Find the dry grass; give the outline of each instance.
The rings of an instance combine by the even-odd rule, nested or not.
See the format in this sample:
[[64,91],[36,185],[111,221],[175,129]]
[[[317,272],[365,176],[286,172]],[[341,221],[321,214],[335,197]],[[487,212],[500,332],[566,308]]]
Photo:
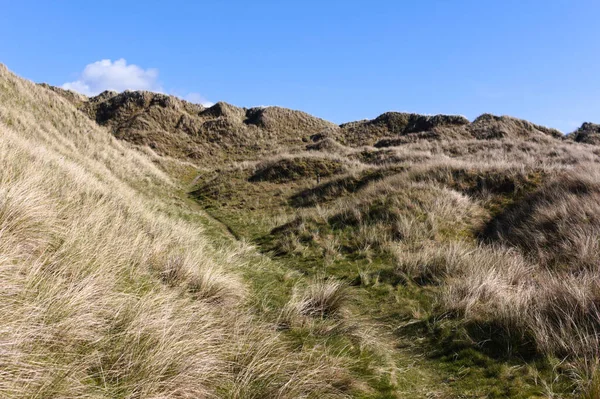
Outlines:
[[490,225],[487,232],[488,236],[501,240],[511,245],[517,246],[546,266],[556,268],[567,268],[576,271],[583,269],[596,270],[600,256],[600,245],[598,238],[600,231],[600,173],[597,167],[590,165],[560,174],[541,188],[498,216]]
[[[479,206],[466,196],[450,189],[434,185],[411,182],[406,175],[397,175],[382,180],[371,185],[360,193],[355,200],[341,201],[333,208],[330,222],[334,225],[358,225],[375,228],[377,237],[383,238],[388,236],[405,241],[439,240],[470,235],[470,230],[477,225],[485,213]],[[418,231],[411,227],[419,225]],[[381,239],[382,245],[386,241]]]
[[293,293],[290,299],[282,309],[278,322],[280,328],[307,327],[313,333],[326,335],[339,330],[344,327],[345,321],[343,315],[343,310],[348,298],[348,290],[346,285],[342,282],[333,278],[327,279],[320,277],[311,280],[308,284],[296,285]]
[[346,292],[344,284],[339,281],[331,280],[317,280],[308,286],[306,290],[296,299],[294,306],[300,314],[308,316],[329,317],[334,316],[339,313],[343,304],[346,299]]
[[[598,358],[598,338],[600,331],[600,313],[598,307],[598,276],[588,273],[581,275],[571,275],[551,273],[529,263],[511,250],[491,250],[480,248],[468,256],[459,259],[459,267],[455,267],[452,273],[447,274],[444,284],[443,305],[446,310],[456,312],[467,320],[500,326],[506,334],[521,335],[524,341],[531,339],[540,352],[558,356],[566,357],[584,370],[588,376]],[[444,261],[448,264],[453,258]]]
[[0,302],[0,396],[4,398],[166,398],[229,397],[233,398],[343,396],[344,365],[326,353],[290,352],[272,329],[256,320],[243,306],[243,283],[228,269],[242,264],[240,252],[217,253],[208,243],[199,227],[171,215],[186,212],[169,193],[177,186],[146,157],[114,139],[58,95],[17,78],[0,66]]
[[[197,226],[182,221],[178,214],[190,215],[169,193],[179,187],[155,165],[173,164],[168,154],[197,164],[208,153],[221,160],[243,160],[215,167],[214,174],[198,192],[216,203],[231,201],[238,208],[260,208],[252,219],[270,227],[275,253],[314,261],[319,272],[356,266],[362,287],[383,293],[385,283],[425,287],[437,295],[434,318],[461,320],[467,325],[494,327],[495,336],[479,338],[502,344],[510,355],[524,346],[538,354],[558,357],[580,384],[579,393],[598,398],[600,350],[600,176],[598,147],[576,141],[595,143],[596,125],[583,126],[584,139],[564,140],[557,131],[514,118],[483,115],[471,123],[462,117],[387,113],[374,120],[335,126],[302,113],[274,107],[246,110],[222,103],[207,109],[150,93],[110,94],[91,102],[83,98],[69,98],[98,119],[99,114],[120,138],[149,147],[137,152],[114,139],[59,96],[20,80],[1,69],[0,86],[0,314],[6,322],[0,328],[0,397],[256,397],[343,397],[348,365],[324,349],[290,352],[272,327],[258,321],[245,305],[248,291],[231,270],[244,266],[243,255],[232,248],[215,252]],[[322,278],[298,287],[281,311],[280,324],[330,333],[350,327],[343,316],[349,288],[334,278]]]
[[[298,207],[296,218],[273,231],[286,233],[281,242],[293,240],[295,253],[304,253],[309,246],[319,245],[330,258],[333,251],[336,259],[353,250],[363,258],[391,255],[396,273],[404,280],[436,287],[439,293],[439,312],[467,323],[493,327],[499,333],[489,338],[504,346],[509,354],[523,349],[564,359],[563,369],[571,366],[581,394],[597,390],[600,326],[600,276],[598,269],[600,254],[598,223],[600,208],[597,148],[548,138],[556,134],[540,127],[505,118],[489,122],[512,124],[542,138],[531,141],[508,139],[418,142],[380,149],[365,147],[344,152],[348,158],[370,165],[356,168],[357,172],[328,180],[292,196],[290,203]],[[371,284],[369,273],[359,271],[360,279],[367,286]]]

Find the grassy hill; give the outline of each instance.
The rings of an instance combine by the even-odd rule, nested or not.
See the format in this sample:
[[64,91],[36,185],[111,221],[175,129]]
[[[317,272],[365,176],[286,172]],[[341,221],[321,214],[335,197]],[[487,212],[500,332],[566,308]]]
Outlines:
[[[394,347],[387,352],[397,366],[432,370],[443,379],[442,388],[421,384],[440,397],[577,397],[597,388],[598,331],[600,320],[597,306],[598,216],[596,191],[598,163],[598,148],[566,142],[537,142],[510,140],[472,140],[415,143],[389,148],[345,148],[336,154],[319,149],[200,173],[191,195],[239,237],[252,241],[268,256],[307,276],[344,281],[350,293],[349,315],[386,332]],[[404,393],[401,377],[396,376],[396,397],[420,397],[416,392]],[[318,158],[325,164],[345,165],[326,175],[315,165]],[[425,360],[424,364],[406,363],[408,358]]]
[[0,397],[15,398],[324,398],[600,398],[600,307],[600,147],[595,146],[596,125],[588,124],[569,135],[508,116],[483,115],[471,122],[462,116],[433,116],[388,112],[373,120],[336,125],[301,112],[274,107],[244,109],[220,102],[209,108],[165,95],[147,92],[104,93],[91,98],[46,85],[37,85],[19,78],[0,65],[0,316]]
[[97,96],[89,98],[76,93],[42,84],[40,85],[62,96],[100,125],[108,127],[116,137],[134,144],[147,146],[159,154],[193,161],[200,164],[242,158],[272,151],[273,147],[281,145],[292,145],[313,134],[328,130],[336,130],[337,126],[329,122],[311,116],[303,112],[276,107],[241,108],[222,102],[217,103],[208,108],[201,105],[190,103],[173,96],[143,91],[128,91],[120,93],[106,91]]
[[211,223],[182,193],[182,186],[161,170],[160,156],[134,150],[52,91],[16,77],[2,66],[0,70],[0,313],[0,398],[189,398],[208,397],[252,398],[275,397],[344,397],[361,390],[350,382],[347,362],[340,355],[323,350],[293,347],[262,314],[243,276],[245,270],[261,271],[265,275],[277,275],[278,269],[256,254],[249,245],[233,241],[221,233],[211,232]]

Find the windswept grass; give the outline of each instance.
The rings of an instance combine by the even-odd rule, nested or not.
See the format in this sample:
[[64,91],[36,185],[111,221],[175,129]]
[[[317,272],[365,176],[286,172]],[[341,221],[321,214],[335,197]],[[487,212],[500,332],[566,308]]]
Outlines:
[[0,66],[0,304],[0,396],[4,398],[184,398],[212,397],[257,398],[344,397],[348,389],[346,363],[324,351],[292,350],[274,329],[247,307],[245,283],[232,271],[247,263],[233,245],[225,252],[214,249],[199,226],[186,220],[195,217],[175,195],[178,185],[154,164],[160,160],[134,150],[118,141],[55,93],[18,78]]
[[301,315],[316,317],[335,317],[340,311],[342,306],[346,299],[347,294],[343,282],[332,280],[325,280],[321,279],[315,281],[305,288],[302,293],[296,293],[296,297],[287,305],[293,309]]
[[[251,181],[257,164],[249,164],[216,180],[219,184],[203,183],[204,203],[243,236],[251,237],[266,254],[307,275],[345,280],[354,312],[369,312],[381,324],[397,332],[398,341],[431,355],[433,367],[462,381],[448,384],[457,393],[487,394],[491,397],[508,397],[592,395],[597,379],[599,313],[596,308],[598,287],[597,210],[597,148],[552,138],[555,132],[508,118],[491,119],[493,138],[446,141],[417,140],[384,148],[342,146],[329,138],[307,146],[316,159],[336,159],[348,166],[350,171],[318,181],[311,174],[299,174],[292,180],[284,178],[287,172],[278,171],[267,181]],[[340,322],[325,317],[328,327],[318,326],[302,305],[319,296],[298,288],[278,320],[293,332],[295,328],[327,329]],[[260,165],[276,165],[279,159],[296,159],[300,152],[265,161]],[[508,126],[515,131],[504,137],[500,131]],[[523,139],[517,131],[530,132],[533,138]],[[402,348],[393,355],[403,358]]]
[[[587,140],[565,140],[557,131],[517,119],[486,114],[471,122],[462,117],[387,113],[374,120],[336,126],[305,114],[275,107],[242,109],[221,102],[208,109],[149,92],[109,93],[91,100],[27,83],[0,68],[0,317],[0,397],[183,398],[449,397],[597,397],[599,392],[600,332],[600,194],[599,149],[594,144],[595,125],[583,125]],[[183,197],[182,181],[192,181],[191,194],[215,219],[211,222]],[[92,122],[74,104],[110,129],[122,142]]]

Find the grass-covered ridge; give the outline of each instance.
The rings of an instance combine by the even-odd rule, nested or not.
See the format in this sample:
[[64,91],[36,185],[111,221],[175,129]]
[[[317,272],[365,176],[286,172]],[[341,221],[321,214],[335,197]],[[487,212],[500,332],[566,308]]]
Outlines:
[[14,76],[3,65],[0,69],[0,317],[0,398],[182,398],[215,397],[245,398],[284,397],[343,397],[356,390],[348,377],[348,363],[333,352],[293,346],[281,338],[277,328],[263,319],[241,274],[244,268],[261,268],[262,262],[246,245],[229,242],[216,245],[202,225],[205,218],[179,195],[179,185],[162,170],[186,170],[185,165],[174,168],[175,161],[134,150],[94,123],[67,101],[50,91]]
[[164,95],[146,92],[104,93],[92,98],[28,82],[0,69],[0,297],[0,397],[181,398],[212,397],[237,398],[489,398],[598,398],[600,315],[598,308],[600,246],[598,242],[600,177],[594,125],[583,125],[586,141],[515,118],[485,114],[471,122],[459,116],[387,113],[376,119],[337,126],[304,113],[276,107],[242,109],[222,102],[207,108]]
[[[398,368],[410,358],[425,360],[412,364],[416,369],[438,375],[444,381],[437,390],[435,377],[407,388],[399,374],[391,378],[390,397],[416,397],[436,394],[444,397],[580,397],[597,389],[598,330],[600,323],[595,294],[599,278],[594,266],[598,261],[596,222],[597,148],[561,140],[473,139],[442,141],[420,141],[382,148],[344,146],[327,137],[267,161],[238,163],[199,173],[192,195],[239,237],[251,240],[272,259],[304,275],[344,282],[350,295],[347,318],[360,318],[362,324],[372,324],[392,347],[377,343]],[[316,179],[317,173],[304,173],[287,180],[287,169],[267,179],[253,179],[255,171],[283,160],[302,164],[305,149],[316,159],[334,159],[346,165],[344,173]],[[298,326],[287,324],[292,335]]]

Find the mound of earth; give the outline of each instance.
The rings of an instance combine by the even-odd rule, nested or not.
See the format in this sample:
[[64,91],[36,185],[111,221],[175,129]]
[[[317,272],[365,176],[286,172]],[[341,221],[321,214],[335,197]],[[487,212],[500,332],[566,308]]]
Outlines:
[[319,118],[314,117],[304,112],[273,106],[271,107],[261,107],[249,109],[246,114],[246,123],[251,124],[268,131],[287,132],[299,132],[304,136],[308,136],[328,131],[334,131],[338,129],[337,125]]
[[279,145],[303,145],[303,140],[312,135],[338,130],[337,125],[301,112],[278,107],[241,108],[222,102],[217,103],[208,108],[198,104],[191,103],[173,96],[145,91],[127,91],[120,93],[106,91],[94,97],[89,98],[70,91],[42,84],[46,88],[58,93],[99,124],[110,128],[116,137],[139,145],[148,146],[160,154],[185,159],[214,161],[215,157],[233,157],[244,158],[245,154],[255,154],[270,151],[272,147]]
[[278,182],[278,183],[291,181],[308,178],[318,179],[322,177],[327,177],[346,172],[346,168],[343,162],[334,159],[315,157],[290,157],[261,163],[249,180],[253,182],[263,181]]
[[497,116],[489,114],[482,114],[471,123],[464,116],[442,115],[428,116],[416,114],[389,112],[381,115],[375,119],[348,123],[341,125],[342,132],[340,140],[350,145],[374,145],[378,147],[389,147],[424,140],[439,140],[478,139],[482,140],[493,139],[510,139],[533,140],[559,139],[563,137],[560,131],[531,123],[527,121],[507,116]]
[[585,122],[582,126],[575,131],[570,134],[566,137],[577,142],[597,145],[600,144],[600,124]]
[[558,130],[534,124],[524,120],[506,116],[497,116],[490,114],[483,114],[474,120],[470,125],[468,129],[474,138],[479,139],[501,139],[505,138],[520,139],[536,139],[541,140],[549,138],[559,139],[563,137],[562,133]]
[[415,134],[426,132],[430,135],[435,136],[445,135],[457,138],[463,137],[467,137],[466,127],[469,123],[469,120],[462,116],[452,115],[441,115],[429,116],[409,113],[387,112],[372,120],[366,120],[347,123],[340,126],[342,130],[342,140],[352,145],[370,145],[384,137],[393,136],[397,137],[402,136],[409,136]]

